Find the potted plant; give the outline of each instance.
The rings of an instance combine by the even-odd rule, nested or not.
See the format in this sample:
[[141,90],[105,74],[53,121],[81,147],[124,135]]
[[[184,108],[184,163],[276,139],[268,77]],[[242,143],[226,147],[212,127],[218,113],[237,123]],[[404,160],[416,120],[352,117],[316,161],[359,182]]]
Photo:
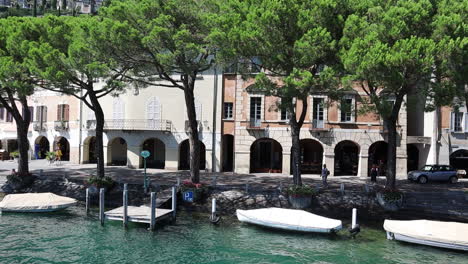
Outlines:
[[312,199],[316,194],[316,192],[312,187],[304,185],[301,186],[297,185],[292,185],[286,189],[286,195],[288,196],[288,200],[292,207],[298,209],[304,209],[310,207],[312,203]]
[[92,187],[91,190],[92,193],[98,193],[101,188],[104,188],[106,192],[107,191],[110,190],[115,184],[115,182],[111,177],[107,176],[103,177],[103,178],[95,176],[91,176],[87,181],[86,183]]
[[183,181],[180,187],[180,190],[182,194],[183,201],[191,203],[200,201],[202,199],[203,195],[207,188],[205,184],[201,183],[194,183],[190,181]]
[[403,193],[395,189],[384,189],[380,191],[379,190],[376,195],[378,203],[386,210],[389,211],[398,211],[401,207],[403,203]]
[[16,161],[17,160],[18,160],[19,155],[19,151],[14,151],[10,153],[10,157]]

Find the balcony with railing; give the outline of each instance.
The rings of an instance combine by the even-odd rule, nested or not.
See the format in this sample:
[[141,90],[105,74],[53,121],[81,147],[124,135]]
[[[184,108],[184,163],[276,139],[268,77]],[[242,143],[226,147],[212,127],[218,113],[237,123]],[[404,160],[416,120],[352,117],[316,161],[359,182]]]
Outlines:
[[[168,132],[172,131],[172,123],[170,120],[148,119],[107,119],[104,123],[104,130],[138,130],[161,131],[168,131]],[[88,120],[86,123],[86,128],[90,130],[96,129],[96,120]]]
[[64,131],[69,129],[69,121],[59,120],[61,121],[54,121],[54,129],[58,131]]
[[45,131],[47,130],[47,126],[46,122],[42,121],[34,121],[33,124],[33,130],[39,132]]
[[[188,132],[189,130],[190,125],[190,121],[189,120],[185,120],[185,127],[184,125],[185,132]],[[201,121],[199,120],[197,120],[197,126],[199,131],[203,129],[203,125]]]
[[314,119],[312,120],[312,124],[310,128],[311,131],[329,131],[329,129],[327,128],[325,128],[325,122],[324,120]]
[[265,130],[265,127],[262,127],[262,120],[260,119],[251,119],[249,120],[248,120],[246,128],[250,130]]

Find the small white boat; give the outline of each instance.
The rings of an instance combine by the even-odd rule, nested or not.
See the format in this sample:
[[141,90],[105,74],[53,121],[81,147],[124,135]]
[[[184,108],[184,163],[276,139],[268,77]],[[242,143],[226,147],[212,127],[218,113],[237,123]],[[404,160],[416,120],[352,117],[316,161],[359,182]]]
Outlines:
[[5,212],[50,212],[59,210],[64,209],[71,206],[76,204],[77,200],[67,197],[61,196],[51,193],[24,193],[22,194],[12,194],[6,195],[0,203],[0,211]]
[[263,208],[265,209],[241,210],[236,210],[237,217],[239,221],[263,226],[272,228],[295,231],[308,232],[330,233],[342,229],[342,222],[339,220],[328,218],[317,215],[301,210],[277,208]]
[[399,220],[385,220],[384,224],[384,228],[387,234],[387,239],[392,240],[396,240],[419,244],[437,247],[468,251],[468,224],[453,222],[445,222],[425,220],[397,221]]

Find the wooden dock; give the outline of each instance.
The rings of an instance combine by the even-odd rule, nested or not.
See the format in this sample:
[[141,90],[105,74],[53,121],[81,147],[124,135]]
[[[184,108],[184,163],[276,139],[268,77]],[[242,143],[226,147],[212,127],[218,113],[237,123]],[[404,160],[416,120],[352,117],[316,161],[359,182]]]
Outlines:
[[[150,224],[151,222],[151,207],[145,206],[127,206],[127,217],[129,222],[145,223]],[[106,220],[123,221],[124,215],[124,206],[118,208],[105,212],[105,216]],[[155,208],[154,216],[155,215],[155,220],[159,220],[167,218],[172,217],[173,213],[173,210],[169,209]]]
[[[99,203],[99,218],[102,226],[106,220],[121,221],[126,228],[128,222],[146,223],[150,225],[150,230],[155,230],[156,220],[160,220],[171,217],[174,221],[176,217],[176,203],[177,187],[172,187],[170,191],[172,197],[168,198],[166,192],[160,200],[162,204],[163,204],[171,199],[172,203],[171,209],[167,209],[157,208],[157,198],[156,192],[151,192],[150,206],[143,205],[141,206],[128,206],[128,193],[127,184],[124,184],[123,199],[123,206],[105,212],[104,207],[104,189],[100,188]],[[89,189],[86,192],[86,211],[89,212]]]

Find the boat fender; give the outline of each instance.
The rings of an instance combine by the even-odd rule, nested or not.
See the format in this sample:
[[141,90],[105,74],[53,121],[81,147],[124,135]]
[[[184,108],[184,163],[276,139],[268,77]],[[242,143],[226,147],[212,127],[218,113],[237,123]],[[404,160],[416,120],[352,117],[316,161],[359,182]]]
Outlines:
[[353,228],[351,228],[349,229],[350,235],[352,238],[356,238],[354,237],[360,232],[360,228],[359,224],[355,224],[357,225]]
[[212,214],[210,217],[210,222],[213,224],[218,224],[220,222],[221,218],[221,217],[216,214]]

